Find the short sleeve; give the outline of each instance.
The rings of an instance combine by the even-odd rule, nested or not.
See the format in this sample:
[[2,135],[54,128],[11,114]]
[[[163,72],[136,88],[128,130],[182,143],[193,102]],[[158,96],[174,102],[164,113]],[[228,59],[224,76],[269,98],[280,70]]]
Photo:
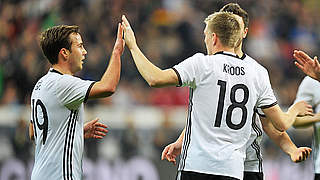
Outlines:
[[298,89],[298,91],[296,96],[295,103],[299,101],[305,101],[309,104],[313,106],[315,105],[314,100],[315,95],[314,93],[316,89],[319,89],[319,82],[307,76],[306,76],[301,83]]
[[63,75],[56,83],[55,93],[62,104],[64,105],[70,109],[77,109],[82,102],[85,102],[88,97],[90,89],[94,83],[94,81],[83,80],[79,78],[73,76],[67,75]]
[[188,86],[194,88],[196,87],[196,83],[197,79],[199,79],[201,73],[201,69],[199,66],[199,61],[206,56],[202,55],[204,54],[198,53],[188,58],[177,65],[174,66],[173,69],[176,72],[179,79],[179,86]]
[[257,107],[263,109],[271,107],[277,105],[277,101],[272,88],[271,85],[269,77],[267,70],[264,69],[264,71],[262,71],[262,73],[259,79],[260,88],[259,86],[260,93],[260,97],[258,99],[258,103]]

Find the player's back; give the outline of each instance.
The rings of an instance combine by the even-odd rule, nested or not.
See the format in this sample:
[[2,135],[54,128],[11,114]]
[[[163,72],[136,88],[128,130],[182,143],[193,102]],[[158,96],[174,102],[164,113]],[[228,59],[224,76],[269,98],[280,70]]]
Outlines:
[[273,94],[266,69],[264,68],[251,58],[246,55],[242,60],[231,53],[221,52],[214,55],[207,55],[197,54],[181,63],[175,67],[181,78],[182,84],[190,86],[189,114],[183,148],[182,159],[179,168],[182,170],[191,171],[242,178],[243,166],[246,144],[250,136],[252,119],[255,107],[260,107],[274,104],[276,100]]
[[40,179],[61,179],[66,178],[81,179],[82,173],[82,169],[81,164],[83,148],[83,106],[81,98],[84,95],[71,88],[74,84],[81,84],[76,82],[79,79],[69,75],[64,75],[52,69],[38,81],[33,90],[31,98],[31,109],[32,107],[31,119],[33,124],[36,148],[35,149],[35,162],[31,179],[37,180]]

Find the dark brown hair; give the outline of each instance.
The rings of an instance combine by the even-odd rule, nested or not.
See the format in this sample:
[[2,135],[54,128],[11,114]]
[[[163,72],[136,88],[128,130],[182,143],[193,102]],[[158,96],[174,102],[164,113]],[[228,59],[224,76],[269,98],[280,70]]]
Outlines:
[[58,25],[60,26],[55,26],[48,29],[41,33],[40,40],[40,45],[42,50],[44,54],[52,65],[58,63],[58,55],[61,49],[65,48],[71,51],[71,47],[72,43],[70,39],[69,35],[73,33],[79,33],[80,31],[79,27],[75,25],[70,26],[68,25]]
[[241,17],[242,17],[245,27],[246,28],[248,28],[249,24],[249,16],[247,12],[238,5],[240,4],[234,3],[229,3],[227,4],[220,9],[220,12],[230,12],[234,14],[239,15]]

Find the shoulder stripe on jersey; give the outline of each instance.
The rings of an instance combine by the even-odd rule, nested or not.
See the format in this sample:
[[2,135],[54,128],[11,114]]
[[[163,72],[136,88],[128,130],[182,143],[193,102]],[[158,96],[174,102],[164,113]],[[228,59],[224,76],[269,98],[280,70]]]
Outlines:
[[179,83],[178,87],[182,86],[182,82],[181,77],[178,71],[174,68],[172,68],[177,75]]
[[189,102],[188,115],[186,129],[184,138],[183,151],[181,155],[181,158],[179,166],[179,170],[183,170],[185,167],[185,163],[187,155],[187,151],[190,144],[191,138],[191,117],[193,102],[192,100],[193,96],[193,89],[191,88],[189,88]]
[[259,107],[259,108],[264,109],[272,107],[278,104],[277,101],[273,103],[272,104]]
[[[72,148],[70,148],[70,146],[71,138],[74,137],[74,136],[75,121],[77,117],[77,111],[73,110],[72,109],[69,118],[68,126],[67,128],[65,142],[64,146],[63,163],[63,176],[65,180],[69,180],[70,177],[72,180],[72,173],[71,160],[70,155],[72,158]],[[69,170],[70,168],[70,172],[69,174]],[[70,164],[69,162],[70,159]],[[73,135],[71,135],[72,133]]]
[[262,159],[261,155],[260,146],[258,145],[256,140],[254,140],[254,141],[251,145],[251,146],[256,152],[257,159],[259,160],[259,165],[258,169],[259,167],[259,172],[263,172],[262,165]]
[[90,92],[93,86],[96,82],[92,82],[87,90],[84,101],[85,104],[87,102],[89,95]]

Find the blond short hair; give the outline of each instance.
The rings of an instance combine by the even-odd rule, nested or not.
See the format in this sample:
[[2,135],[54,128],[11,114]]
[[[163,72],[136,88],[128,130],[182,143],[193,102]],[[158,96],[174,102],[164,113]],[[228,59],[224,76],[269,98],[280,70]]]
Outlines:
[[240,17],[238,17],[232,13],[228,12],[215,12],[207,17],[204,22],[207,24],[207,27],[210,32],[215,33],[218,37],[223,46],[234,48],[238,43],[238,42],[241,38],[241,30],[240,23],[239,21]]

